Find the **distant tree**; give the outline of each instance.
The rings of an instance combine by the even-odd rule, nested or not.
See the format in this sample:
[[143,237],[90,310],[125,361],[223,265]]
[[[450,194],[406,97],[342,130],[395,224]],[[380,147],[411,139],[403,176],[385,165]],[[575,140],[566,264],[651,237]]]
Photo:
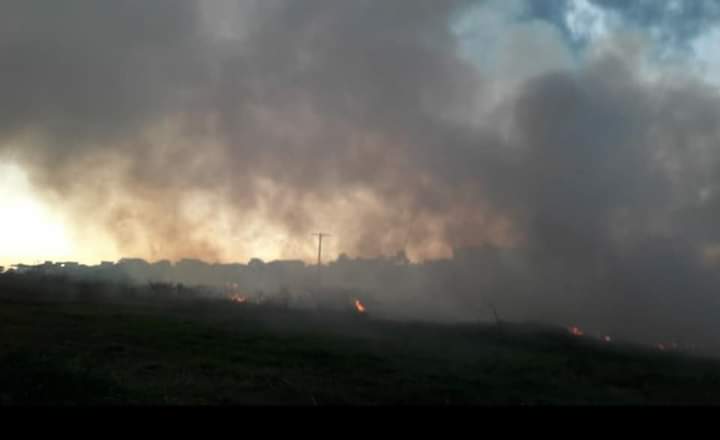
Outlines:
[[258,258],[253,258],[249,261],[248,266],[251,268],[259,268],[264,266],[265,265],[264,261]]

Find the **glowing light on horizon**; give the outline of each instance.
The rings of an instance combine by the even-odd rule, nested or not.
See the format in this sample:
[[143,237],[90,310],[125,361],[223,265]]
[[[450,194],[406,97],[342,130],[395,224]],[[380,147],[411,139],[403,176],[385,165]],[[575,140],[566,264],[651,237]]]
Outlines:
[[68,233],[61,217],[46,206],[34,195],[26,174],[18,166],[10,164],[0,164],[0,264],[8,264],[35,262],[39,260],[52,259],[71,259],[75,253],[75,247]]

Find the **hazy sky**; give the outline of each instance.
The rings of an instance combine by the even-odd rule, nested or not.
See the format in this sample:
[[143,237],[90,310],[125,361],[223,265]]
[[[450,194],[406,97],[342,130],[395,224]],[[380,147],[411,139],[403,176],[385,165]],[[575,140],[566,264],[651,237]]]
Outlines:
[[720,163],[718,121],[720,114],[720,0],[483,0],[240,0],[66,1],[4,0],[0,8],[0,263],[69,258],[90,262],[130,255],[150,259],[193,257],[214,261],[314,257],[313,231],[333,233],[326,247],[330,259],[340,252],[367,256],[406,250],[412,259],[447,257],[454,247],[489,244],[576,265],[578,271],[592,272],[609,261],[631,261],[655,269],[656,259],[672,254],[691,267],[708,263],[720,248],[717,225],[720,218]]

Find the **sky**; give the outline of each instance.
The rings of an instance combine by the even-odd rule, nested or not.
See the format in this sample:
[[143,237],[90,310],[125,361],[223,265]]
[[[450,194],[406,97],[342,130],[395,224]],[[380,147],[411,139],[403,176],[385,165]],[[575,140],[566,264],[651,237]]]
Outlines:
[[720,244],[715,228],[720,212],[720,185],[717,118],[720,112],[720,0],[611,0],[359,0],[345,3],[331,0],[126,0],[118,2],[7,0],[0,5],[0,247],[0,264],[63,259],[93,263],[125,257],[175,260],[186,257],[225,262],[283,258],[313,260],[315,253],[314,231],[333,234],[325,243],[326,258],[393,254],[404,249],[413,261],[448,257],[459,247],[489,245],[518,251],[530,261],[564,264],[589,277],[625,261],[654,273],[676,258],[689,273],[714,263]]

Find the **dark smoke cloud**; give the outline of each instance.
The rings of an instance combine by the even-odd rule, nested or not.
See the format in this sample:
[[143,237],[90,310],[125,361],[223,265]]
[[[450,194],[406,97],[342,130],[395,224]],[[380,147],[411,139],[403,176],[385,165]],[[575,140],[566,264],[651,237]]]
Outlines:
[[133,0],[114,2],[106,5],[84,0],[74,0],[56,4],[34,1],[9,0],[3,3],[0,24],[2,34],[0,82],[3,102],[0,127],[5,137],[26,130],[37,130],[51,139],[56,138],[64,152],[90,142],[94,147],[111,137],[126,136],[177,104],[190,77],[199,72],[195,62],[198,56],[192,54],[201,44],[196,35],[194,6],[192,1],[159,1],[150,3]]
[[[463,57],[451,21],[479,2],[422,0],[386,1],[277,0],[257,2],[129,1],[101,2],[76,0],[54,3],[24,0],[4,2],[0,9],[0,132],[5,154],[24,165],[48,198],[62,204],[78,226],[101,225],[112,234],[122,252],[152,259],[194,257],[220,261],[250,257],[267,235],[282,234],[287,245],[274,248],[284,257],[312,256],[311,231],[331,228],[337,248],[354,255],[388,254],[404,248],[415,258],[447,256],[453,248],[488,245],[492,270],[472,266],[454,275],[457,284],[471,272],[468,287],[426,299],[465,306],[483,304],[491,297],[510,315],[635,327],[635,333],[671,332],[714,337],[711,325],[718,311],[714,295],[718,282],[712,254],[720,212],[717,91],[697,78],[669,76],[653,81],[644,77],[635,54],[619,43],[575,67],[547,67],[540,75],[506,71],[491,73]],[[508,27],[506,38],[533,40],[535,30]],[[535,73],[533,63],[517,58],[512,66]],[[554,51],[551,39],[537,39]]]

